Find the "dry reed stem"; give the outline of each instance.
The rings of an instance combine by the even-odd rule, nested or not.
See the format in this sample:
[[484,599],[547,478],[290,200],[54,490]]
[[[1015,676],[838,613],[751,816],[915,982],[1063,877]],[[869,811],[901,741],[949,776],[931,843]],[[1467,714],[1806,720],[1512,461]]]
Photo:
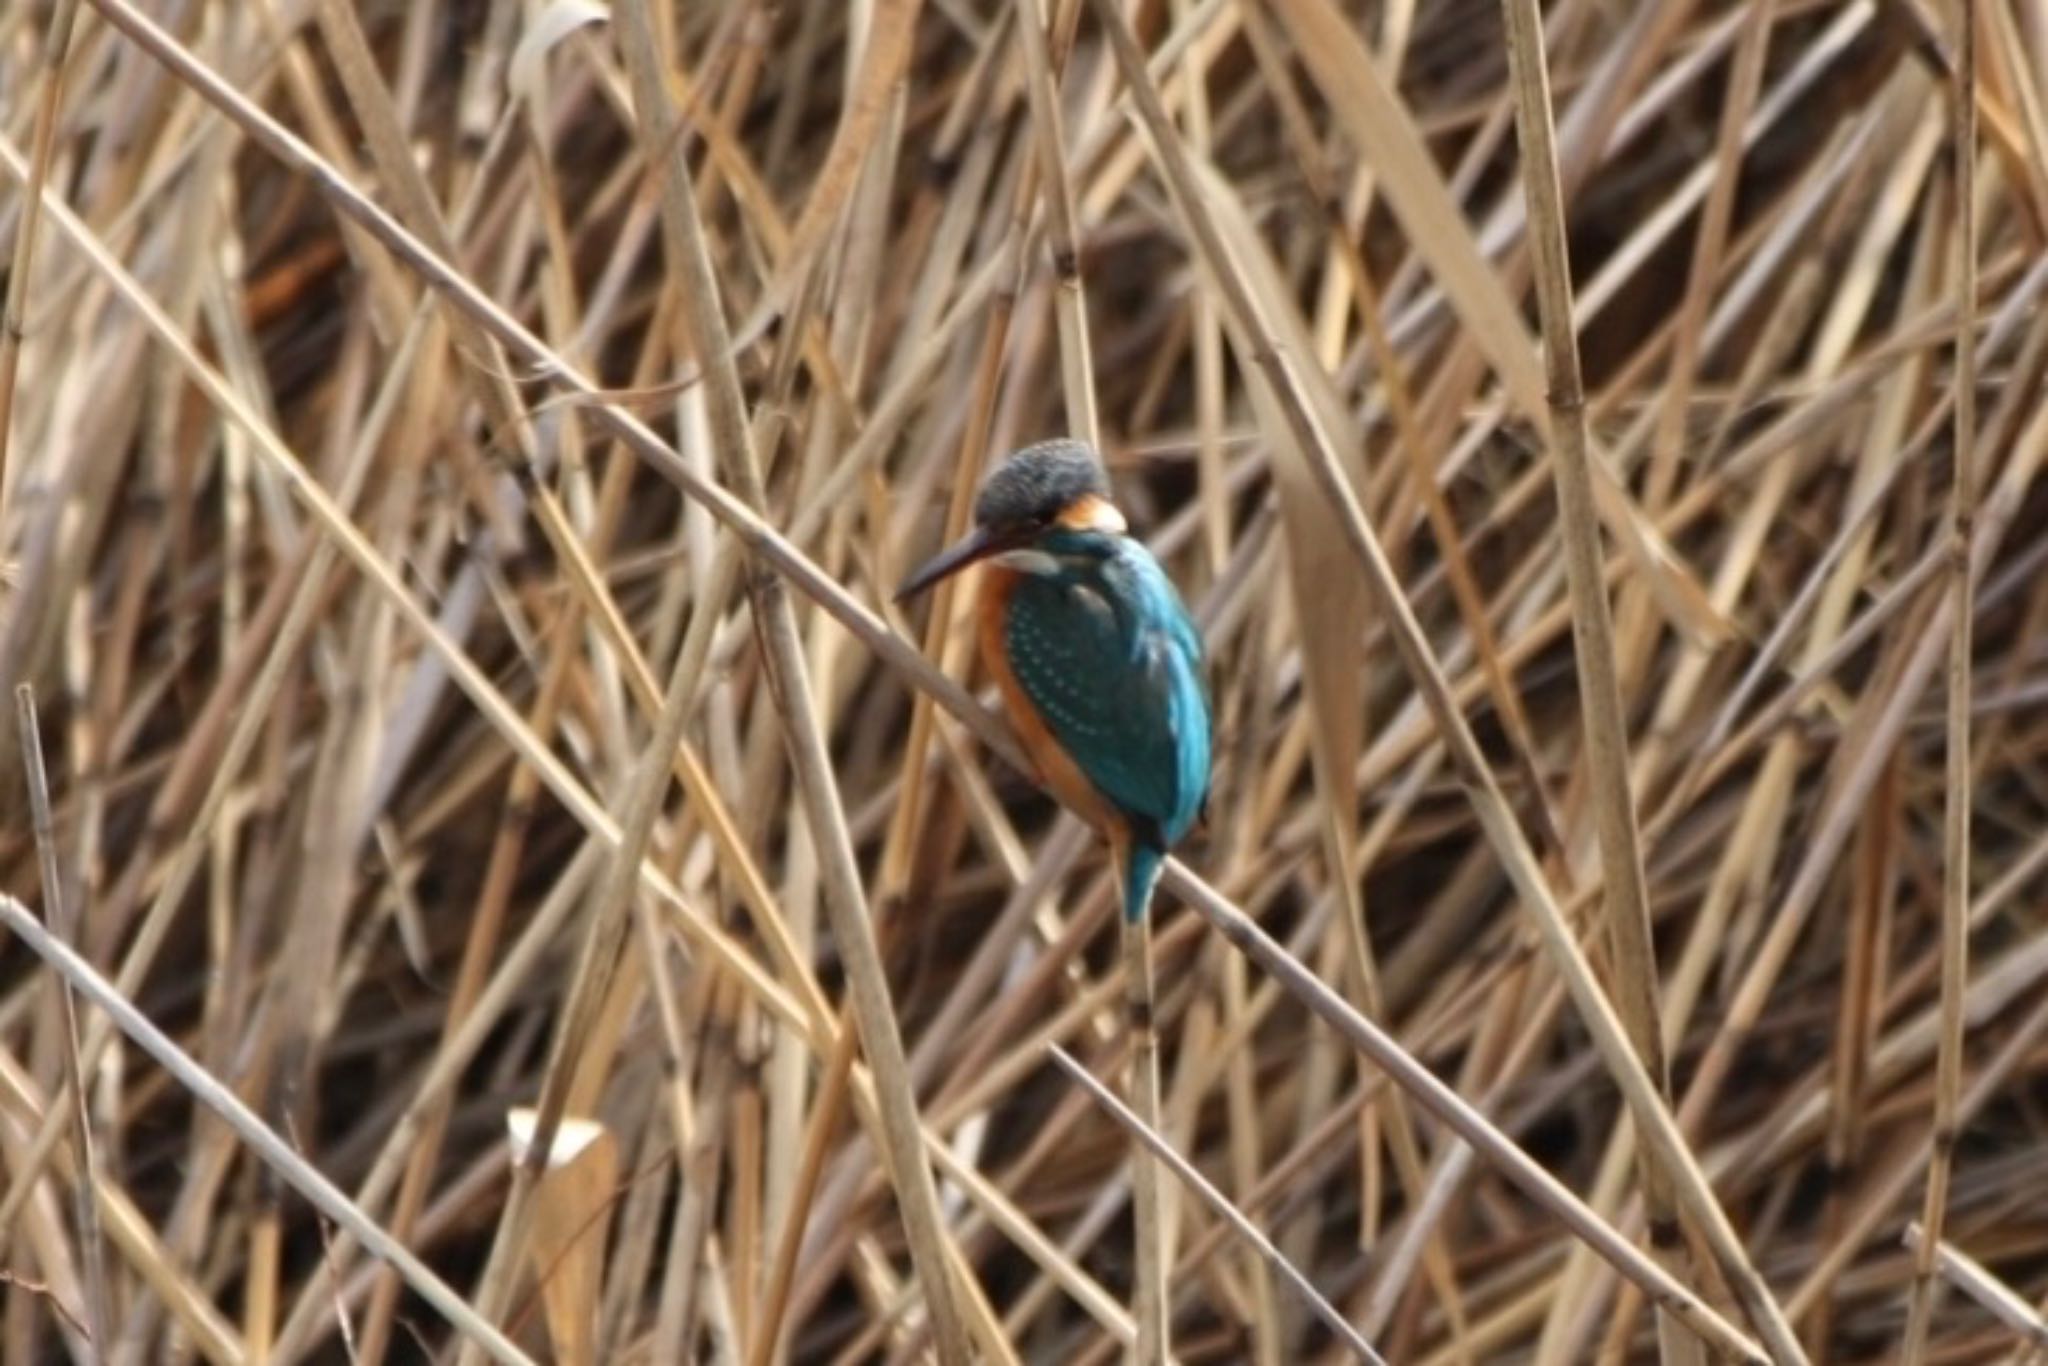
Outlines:
[[[1670,1103],[1670,1082],[1659,1009],[1659,978],[1634,795],[1629,776],[1628,741],[1612,615],[1603,575],[1577,335],[1574,329],[1570,259],[1552,114],[1549,69],[1539,8],[1532,0],[1504,0],[1507,41],[1547,378],[1552,460],[1570,598],[1581,713],[1600,853],[1612,986],[1620,1019],[1662,1106]],[[1640,1152],[1642,1192],[1653,1251],[1675,1275],[1684,1263],[1683,1239],[1674,1194],[1675,1177],[1646,1146]],[[1772,1353],[1782,1361],[1802,1361],[1803,1354],[1759,1279],[1741,1286],[1741,1299]],[[1659,1348],[1665,1366],[1702,1360],[1698,1346],[1667,1316],[1659,1315]]]
[[[1132,1316],[1136,1326],[1134,1358],[1142,1366],[1158,1366],[1169,1359],[1171,1348],[1168,1275],[1172,1247],[1167,1240],[1161,1167],[1149,1145],[1134,1141],[1130,1162],[1134,1236],[1134,1286]],[[1130,1038],[1128,1085],[1131,1108],[1148,1130],[1158,1133],[1161,1113],[1156,998],[1150,919],[1124,920],[1121,931],[1126,1020]]]
[[77,0],[58,0],[51,10],[44,46],[41,99],[36,109],[29,173],[25,183],[20,221],[15,228],[4,303],[0,303],[0,519],[6,515],[9,489],[9,448],[22,348],[25,342],[30,281],[35,277],[35,253],[42,215],[41,190],[47,182],[56,141],[78,7]]
[[1941,1031],[1920,1240],[1914,1245],[1915,1277],[1910,1297],[1903,1360],[1913,1366],[1924,1360],[1940,1285],[1936,1278],[1958,1133],[1965,1025],[1962,1012],[1968,981],[1972,806],[1975,800],[1971,747],[1974,700],[1972,692],[1975,583],[1977,340],[1977,293],[1978,7],[1966,0],[1960,11],[1951,107],[1954,169],[1957,326],[1954,377],[1952,476],[1946,533],[1951,608],[1948,645],[1940,962]]
[[[80,1036],[75,990],[67,980],[57,983],[62,1025],[61,1046],[77,1172],[73,1185],[73,1212],[84,1270],[85,1306],[84,1326],[88,1359],[106,1360],[110,1347],[111,1308],[103,1239],[96,1198],[101,1176],[79,1053]],[[17,719],[29,795],[32,829],[41,873],[45,921],[60,942],[77,943],[77,913],[65,899],[63,872],[56,848],[47,775],[33,687],[24,683],[16,689]]]
[[1068,166],[1059,102],[1059,91],[1046,33],[1047,18],[1040,0],[1018,0],[1014,30],[1025,67],[1025,83],[1039,156],[1038,182],[1046,210],[1046,242],[1056,281],[1055,305],[1058,317],[1061,371],[1069,434],[1095,448],[1100,441],[1086,296],[1078,247],[1073,185]]

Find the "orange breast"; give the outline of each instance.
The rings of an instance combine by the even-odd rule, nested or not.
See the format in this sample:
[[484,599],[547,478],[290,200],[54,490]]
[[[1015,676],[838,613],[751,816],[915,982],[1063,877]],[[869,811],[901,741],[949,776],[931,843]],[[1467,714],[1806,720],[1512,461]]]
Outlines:
[[1004,700],[1013,727],[1043,782],[1061,801],[1114,841],[1124,836],[1124,822],[1063,749],[1016,678],[1008,659],[1006,628],[1010,599],[1021,577],[1021,572],[990,563],[984,567],[978,600],[979,638],[982,657]]

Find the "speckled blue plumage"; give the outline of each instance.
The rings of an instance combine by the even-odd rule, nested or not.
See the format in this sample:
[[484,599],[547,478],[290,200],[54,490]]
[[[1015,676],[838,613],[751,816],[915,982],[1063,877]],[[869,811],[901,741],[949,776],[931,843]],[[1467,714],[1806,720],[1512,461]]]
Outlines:
[[1128,824],[1131,847],[1125,871],[1124,913],[1133,920],[1143,916],[1166,851],[1186,835],[1199,817],[1210,783],[1211,719],[1199,637],[1173,585],[1151,553],[1132,538],[1096,532],[1055,530],[1039,540],[1037,547],[1059,559],[1058,573],[1022,575],[1009,601],[1004,633],[1009,665],[1019,685],[1065,752]]

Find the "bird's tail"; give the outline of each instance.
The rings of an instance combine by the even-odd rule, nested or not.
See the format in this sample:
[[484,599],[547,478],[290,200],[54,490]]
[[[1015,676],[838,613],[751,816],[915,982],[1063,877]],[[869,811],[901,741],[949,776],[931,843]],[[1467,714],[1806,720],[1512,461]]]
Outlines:
[[1135,923],[1146,916],[1155,887],[1163,867],[1164,851],[1142,841],[1133,840],[1126,851],[1124,859],[1124,913],[1127,922]]

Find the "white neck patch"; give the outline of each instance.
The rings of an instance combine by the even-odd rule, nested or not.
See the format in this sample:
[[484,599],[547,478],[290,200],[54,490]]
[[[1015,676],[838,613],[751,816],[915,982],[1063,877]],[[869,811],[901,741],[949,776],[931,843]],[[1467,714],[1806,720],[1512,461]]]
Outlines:
[[1007,551],[992,557],[994,563],[1016,571],[1037,575],[1053,575],[1061,572],[1061,563],[1055,556],[1036,548],[1022,548]]

